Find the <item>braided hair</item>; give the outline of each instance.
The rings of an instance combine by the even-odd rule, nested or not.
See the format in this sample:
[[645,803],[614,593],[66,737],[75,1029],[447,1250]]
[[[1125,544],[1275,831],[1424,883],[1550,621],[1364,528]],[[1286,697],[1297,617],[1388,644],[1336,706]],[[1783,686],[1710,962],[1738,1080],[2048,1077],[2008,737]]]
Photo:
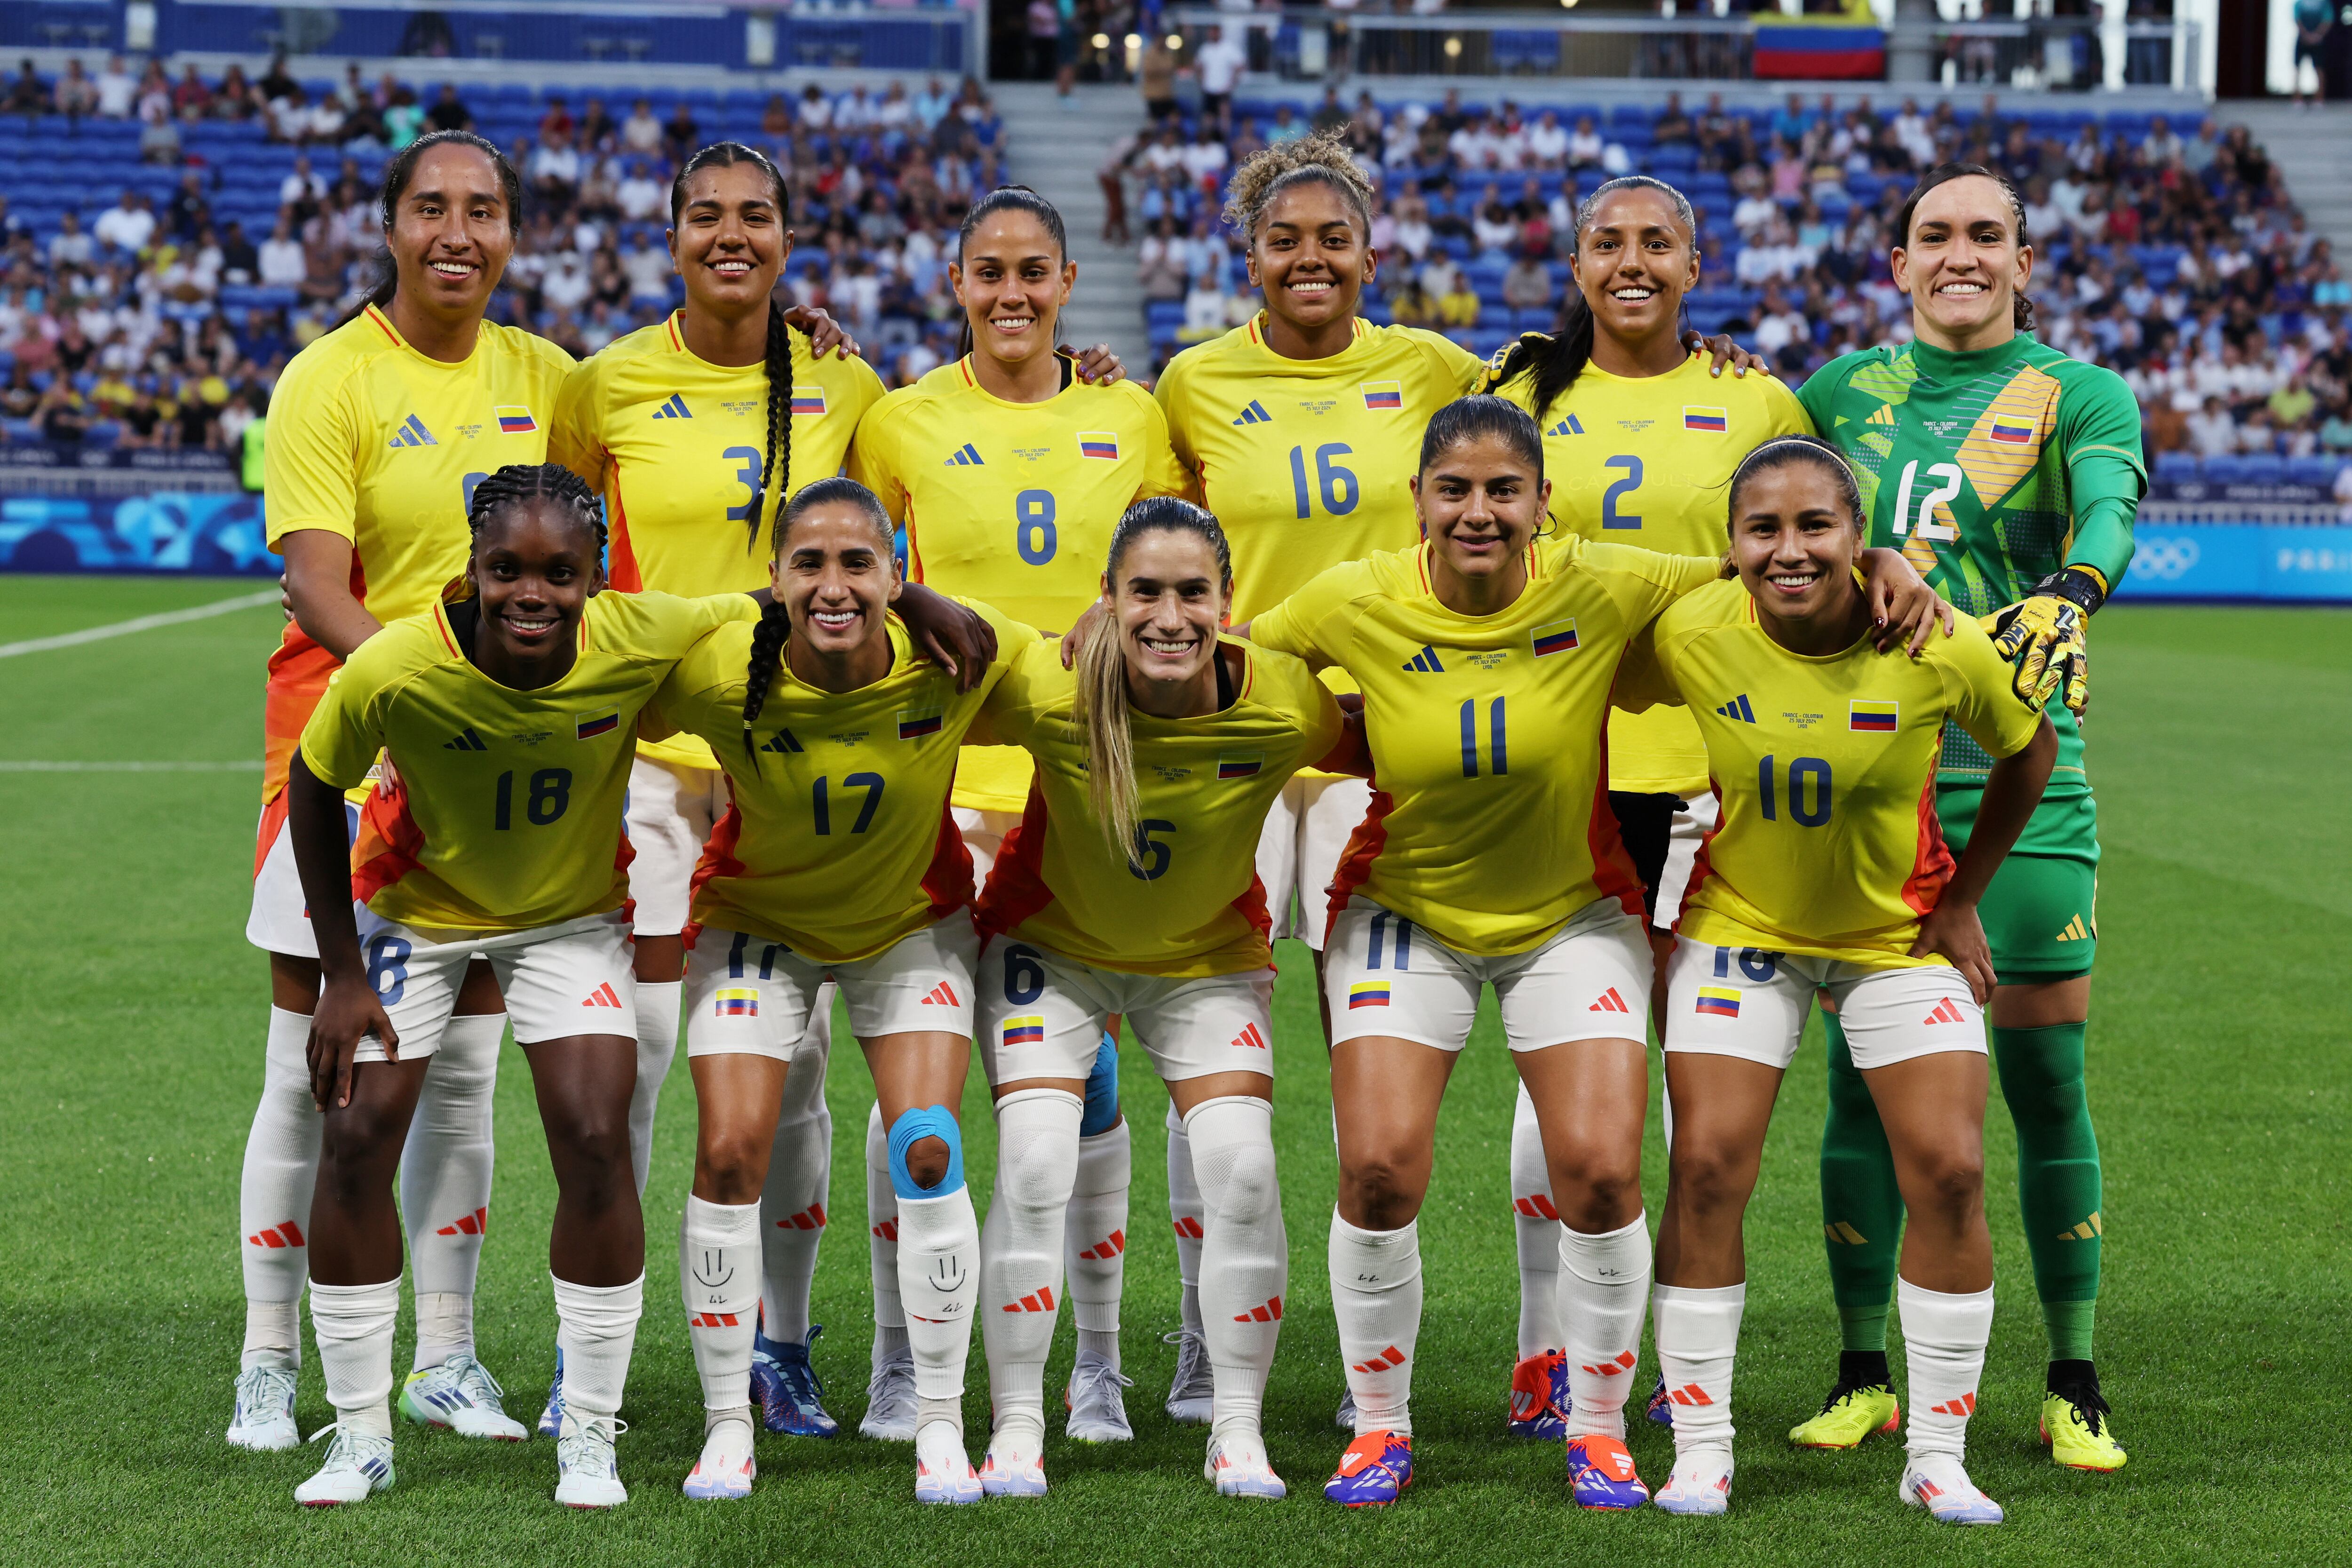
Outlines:
[[[789,497],[792,427],[790,412],[793,381],[791,345],[782,306],[771,291],[763,362],[767,381],[765,446],[763,465],[746,510],[748,520],[747,552],[758,549],[769,510],[769,496]],[[701,170],[748,164],[758,169],[770,184],[777,208],[779,227],[790,222],[788,191],[784,177],[767,155],[740,142],[723,141],[702,147],[684,163],[674,180],[669,203],[671,228],[675,231],[685,205],[689,180]]]
[[467,521],[472,546],[478,550],[482,531],[491,520],[512,508],[539,499],[559,503],[575,524],[593,535],[597,561],[602,562],[608,542],[604,503],[582,478],[562,464],[506,465],[478,481],[468,502]]
[[[764,705],[791,634],[788,609],[781,598],[771,598],[755,622],[749,655],[742,714],[744,749],[757,768],[759,763],[751,729]],[[847,504],[864,515],[875,531],[882,553],[887,558],[893,548],[895,527],[878,498],[862,483],[837,475],[814,481],[793,495],[776,522],[774,553],[782,555],[794,523],[818,506]]]
[[[2009,178],[1980,163],[1948,162],[1929,170],[1907,196],[1895,219],[1892,239],[1895,247],[1908,248],[1912,226],[1919,204],[1930,191],[1944,184],[1961,178],[1980,177],[1990,179],[2000,187],[2014,222],[2018,246],[2021,250],[2031,248],[2025,208],[2018,192]],[[2035,323],[2032,301],[2021,290],[2012,295],[2012,324],[2016,331],[2031,331]]]

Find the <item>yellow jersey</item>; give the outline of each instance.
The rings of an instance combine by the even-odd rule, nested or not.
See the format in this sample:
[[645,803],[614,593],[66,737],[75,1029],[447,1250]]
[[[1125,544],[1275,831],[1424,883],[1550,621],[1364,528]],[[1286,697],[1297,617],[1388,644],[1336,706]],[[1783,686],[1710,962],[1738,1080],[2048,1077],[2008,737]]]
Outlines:
[[560,681],[532,691],[510,689],[472,664],[464,648],[478,612],[469,599],[393,623],[362,645],[336,674],[300,738],[303,759],[316,777],[341,789],[358,785],[383,750],[394,763],[394,786],[370,796],[352,852],[353,894],[383,918],[422,928],[482,933],[531,930],[624,906],[629,849],[622,820],[638,712],[695,640],[715,626],[756,616],[757,605],[741,594],[688,600],[661,594],[599,594],[589,600],[578,630],[575,663]]
[[1428,544],[1333,569],[1251,623],[1251,637],[1265,646],[1346,668],[1364,691],[1366,732],[1374,764],[1372,805],[1343,855],[1330,891],[1334,911],[1358,892],[1422,925],[1458,952],[1496,957],[1535,949],[1594,900],[1615,896],[1630,913],[1643,910],[1642,890],[1607,803],[1604,726],[1612,679],[1627,642],[1672,601],[1718,574],[1715,558],[1671,556],[1569,536],[1535,541],[1526,552],[1527,587],[1511,605],[1486,617],[1460,615],[1441,605],[1431,585]]
[[[681,309],[661,322],[637,329],[573,367],[558,393],[548,459],[566,465],[593,484],[605,500],[610,534],[608,578],[615,589],[688,595],[754,591],[769,586],[772,523],[792,494],[808,483],[840,473],[860,418],[884,395],[879,377],[863,360],[812,357],[805,335],[787,331],[792,367],[787,419],[778,421],[778,448],[787,470],[783,485],[764,490],[769,386],[764,365],[722,366],[702,360],[685,347]],[[690,734],[639,742],[639,753],[677,765],[715,768],[709,747]],[[765,496],[761,518],[750,515],[754,495]]]
[[896,616],[887,621],[893,658],[889,675],[857,691],[834,695],[802,682],[787,666],[777,670],[755,724],[747,732],[741,719],[752,626],[722,626],[680,661],[645,714],[647,731],[671,725],[706,740],[728,774],[732,805],[713,831],[695,876],[692,922],[748,931],[820,963],[849,963],[871,957],[902,938],[971,903],[972,863],[947,807],[962,737],[1021,651],[1040,640],[1034,630],[973,604],[996,631],[999,654],[972,691],[958,694],[954,678],[924,659]]
[[1097,967],[1133,973],[1193,977],[1253,971],[1270,963],[1269,921],[1254,859],[1267,810],[1293,772],[1329,758],[1341,742],[1345,721],[1332,696],[1296,658],[1228,640],[1244,660],[1231,703],[1217,713],[1176,721],[1130,712],[1138,801],[1138,845],[1131,860],[1113,851],[1087,799],[1083,730],[1074,718],[1075,674],[1063,668],[1055,644],[1041,642],[1018,657],[973,732],[1024,745],[1036,760],[1035,777],[1021,823],[1003,845],[982,898],[978,916],[983,934],[1030,942]]
[[[1097,598],[1111,532],[1128,506],[1140,497],[1181,492],[1185,480],[1171,449],[1166,421],[1150,393],[1128,380],[1099,387],[1076,380],[1041,404],[1015,404],[997,398],[978,384],[968,355],[882,397],[861,421],[850,460],[850,475],[873,489],[905,531],[908,577],[944,593],[981,599],[1025,625],[1062,633]],[[953,796],[960,807],[1019,813],[1027,798],[1029,762],[1016,750],[966,754]]]
[[1866,638],[1833,657],[1803,657],[1780,647],[1759,626],[1752,599],[1741,583],[1722,580],[1676,603],[1629,652],[1621,680],[1621,700],[1685,702],[1705,738],[1721,823],[1702,847],[1677,929],[1698,942],[1837,960],[1879,970],[1942,962],[1908,956],[1921,915],[1933,909],[1956,864],[1938,828],[1934,784],[1945,722],[1954,722],[1995,758],[2015,753],[2033,739],[2042,719],[2014,696],[2011,670],[1973,621],[1962,616],[1954,636],[1932,639],[1919,658],[1875,653]]
[[[467,516],[475,484],[499,467],[544,461],[557,391],[572,361],[561,348],[527,331],[485,321],[471,356],[454,365],[432,359],[408,346],[383,311],[371,304],[351,321],[311,342],[289,362],[272,395],[264,465],[266,531],[273,551],[295,531],[334,532],[354,545],[350,591],[381,624],[415,616],[437,602],[445,586],[462,573],[470,544]],[[265,803],[282,792],[289,760],[337,661],[289,620],[272,659],[265,723]]]
[[[1811,418],[1784,383],[1761,371],[1712,377],[1703,350],[1666,374],[1638,378],[1620,377],[1589,364],[1549,410],[1528,409],[1539,422],[1553,516],[1563,527],[1588,539],[1680,554],[1722,553],[1727,547],[1727,488],[1733,470],[1750,449],[1775,436],[1813,434]],[[1610,716],[1611,789],[1693,796],[1706,789],[1706,755],[1695,721],[1680,708],[1662,705],[1637,715],[1619,710]],[[1496,380],[1508,345],[1488,363],[1483,388],[1528,408],[1532,377]]]

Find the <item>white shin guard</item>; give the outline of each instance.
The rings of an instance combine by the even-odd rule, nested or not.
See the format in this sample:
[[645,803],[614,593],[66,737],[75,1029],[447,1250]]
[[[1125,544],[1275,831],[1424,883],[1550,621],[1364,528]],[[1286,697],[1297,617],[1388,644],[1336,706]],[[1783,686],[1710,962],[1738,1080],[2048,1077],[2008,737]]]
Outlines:
[[634,991],[636,1027],[636,1074],[628,1116],[632,1166],[637,1192],[642,1200],[649,1181],[653,1132],[659,1096],[677,1049],[680,1029],[683,982],[654,983],[638,981]]
[[870,1109],[866,1139],[866,1209],[868,1225],[869,1268],[873,1294],[875,1331],[872,1363],[877,1371],[907,1346],[907,1329],[898,1273],[898,1200],[890,1173],[887,1134],[878,1102]]
[[898,1205],[898,1283],[905,1307],[907,1338],[913,1368],[919,1426],[944,1418],[961,1430],[961,1405],[974,1311],[983,1270],[979,1229],[968,1186],[959,1184],[953,1191],[925,1198],[902,1198]]
[[1275,1354],[1287,1280],[1287,1244],[1271,1134],[1271,1105],[1254,1097],[1212,1098],[1194,1107],[1185,1121],[1207,1215],[1202,1255],[1200,1297],[1204,1339],[1213,1376],[1213,1436],[1260,1432],[1265,1381]]
[[311,1285],[311,1313],[328,1399],[336,1410],[339,1426],[356,1434],[391,1436],[389,1401],[393,1385],[392,1350],[399,1298],[398,1278],[378,1283],[352,1286]]
[[1523,1083],[1518,1089],[1510,1141],[1509,1169],[1520,1289],[1517,1356],[1523,1359],[1562,1347],[1557,1303],[1560,1223],[1551,1197],[1549,1167],[1532,1100]]
[[414,1368],[437,1365],[455,1353],[474,1352],[472,1308],[492,1185],[494,1153],[493,1102],[499,1053],[508,1021],[503,1013],[453,1016],[425,1075],[398,1169],[400,1205],[408,1232],[413,1285],[417,1300],[417,1335]]
[[1652,1253],[1644,1215],[1616,1230],[1593,1236],[1559,1227],[1559,1311],[1573,1405],[1567,1426],[1570,1436],[1589,1435],[1624,1437],[1623,1411],[1637,1359],[1643,1312],[1648,1303]]
[[[1075,1186],[1082,1100],[1059,1089],[1028,1089],[1009,1094],[995,1103],[999,1145],[995,1189],[981,1249],[982,1331],[997,1427],[1023,1424],[1040,1443],[1044,1434],[1043,1375],[1058,1310],[1056,1291],[1062,1278],[1066,1213]],[[916,1310],[909,1304],[910,1337]],[[900,1244],[905,1247],[904,1204]]]
[[1392,1431],[1409,1435],[1412,1429],[1409,1406],[1412,1361],[1422,1313],[1423,1286],[1416,1223],[1391,1231],[1366,1231],[1349,1223],[1334,1210],[1328,1247],[1328,1270],[1340,1350],[1347,1367],[1347,1380],[1358,1409],[1358,1432]]
[[262,1089],[249,1132],[240,1177],[240,1252],[248,1317],[242,1363],[295,1367],[299,1365],[299,1305],[307,1276],[308,1232],[323,1121],[312,1100],[306,1051],[311,1017],[272,1006],[269,1014]]
[[1728,1463],[1735,1434],[1730,1413],[1735,1363],[1745,1297],[1745,1283],[1723,1288],[1703,1289],[1654,1285],[1652,1305],[1656,1349],[1667,1393],[1674,1405],[1673,1434],[1678,1456],[1704,1449],[1718,1449]]
[[1166,1163],[1170,1215],[1175,1242],[1180,1286],[1180,1314],[1183,1328],[1199,1334],[1203,1327],[1199,1294],[1204,1223],[1202,1196],[1194,1173],[1190,1140],[1183,1122],[1171,1105],[1167,1113]]
[[558,1344],[563,1357],[563,1390],[566,1421],[611,1420],[620,1409],[635,1335],[642,1313],[644,1279],[639,1279],[616,1287],[589,1287],[551,1277],[558,1315]]
[[681,1227],[680,1285],[692,1351],[707,1412],[731,1412],[748,1408],[755,1319],[760,1299],[760,1209],[757,1204],[731,1205],[710,1203],[688,1194]]
[[1993,1289],[1966,1294],[1929,1291],[1898,1277],[1896,1293],[1898,1321],[1907,1356],[1907,1450],[1914,1458],[1937,1454],[1963,1458],[1967,1423],[1974,1409],[1994,1310]]
[[764,1286],[762,1306],[767,1338],[802,1343],[808,1336],[811,1293],[819,1247],[826,1224],[833,1123],[824,1091],[829,1061],[832,986],[820,991],[819,1004],[788,1071],[761,1202]]
[[1082,1350],[1107,1359],[1115,1370],[1120,1365],[1118,1347],[1131,1173],[1130,1132],[1124,1119],[1108,1131],[1079,1141],[1073,1194],[1066,1211],[1066,1265],[1070,1300]]

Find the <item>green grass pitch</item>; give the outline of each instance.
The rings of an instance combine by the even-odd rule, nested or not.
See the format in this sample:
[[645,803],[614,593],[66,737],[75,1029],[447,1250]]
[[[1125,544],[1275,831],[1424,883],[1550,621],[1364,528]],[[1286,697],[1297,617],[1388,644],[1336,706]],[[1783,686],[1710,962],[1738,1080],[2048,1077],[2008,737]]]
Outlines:
[[[1124,1068],[1136,1160],[1124,1339],[1138,1441],[1108,1449],[1049,1443],[1050,1499],[918,1510],[904,1447],[761,1438],[760,1489],[749,1504],[688,1505],[677,1489],[699,1445],[698,1397],[676,1290],[673,1242],[690,1167],[694,1091],[681,1070],[665,1098],[648,1215],[648,1286],[620,1455],[634,1500],[610,1516],[557,1510],[551,1444],[490,1447],[401,1427],[397,1489],[361,1508],[310,1514],[289,1495],[321,1451],[245,1456],[222,1442],[242,1322],[236,1226],[238,1164],[260,1070],[266,964],[242,940],[257,778],[251,772],[32,773],[22,761],[236,762],[257,757],[262,666],[278,616],[257,609],[0,662],[0,1562],[77,1563],[1502,1563],[1683,1558],[1698,1563],[2350,1562],[2346,1127],[2352,1102],[2341,991],[2352,946],[2352,839],[2342,768],[2352,727],[2352,619],[2337,612],[2123,608],[2098,618],[2092,752],[2106,839],[2092,1090],[2107,1166],[2105,1291],[2098,1357],[2132,1464],[2109,1478],[2057,1471],[2033,1441],[2043,1349],[2014,1206],[2011,1138],[1996,1100],[1988,1137],[2001,1308],[1972,1434],[1975,1476],[2011,1512],[2001,1531],[1943,1531],[1895,1500],[1900,1453],[1883,1438],[1844,1456],[1790,1452],[1780,1435],[1821,1397],[1833,1358],[1812,1168],[1823,1100],[1818,1045],[1791,1071],[1749,1226],[1751,1290],[1737,1407],[1740,1467],[1734,1511],[1718,1521],[1581,1514],[1568,1502],[1558,1450],[1502,1436],[1517,1294],[1506,1180],[1511,1077],[1490,1016],[1454,1080],[1424,1228],[1428,1298],[1416,1392],[1421,1481],[1397,1509],[1349,1514],[1317,1495],[1342,1443],[1329,1418],[1342,1385],[1322,1266],[1335,1165],[1305,954],[1281,953],[1277,1130],[1294,1258],[1286,1332],[1268,1401],[1269,1441],[1294,1495],[1278,1506],[1217,1500],[1200,1478],[1202,1435],[1163,1419],[1175,1288],[1164,1211],[1160,1089],[1139,1054]],[[478,1309],[481,1348],[522,1418],[536,1415],[554,1331],[542,1246],[553,1192],[521,1057],[509,1050],[499,1094],[499,1176]],[[835,1226],[816,1280],[817,1363],[845,1429],[862,1412],[868,1318],[860,1194],[867,1072],[845,1046],[833,1064]],[[251,583],[0,577],[0,644],[220,599]],[[994,1145],[977,1076],[966,1098],[970,1175],[984,1201]],[[1639,1422],[1631,1441],[1645,1475],[1663,1480],[1670,1439]],[[299,1414],[308,1429],[331,1419],[308,1353]],[[978,1448],[988,1406],[975,1345],[967,1419]],[[1663,1198],[1664,1158],[1653,1128],[1650,1210]]]

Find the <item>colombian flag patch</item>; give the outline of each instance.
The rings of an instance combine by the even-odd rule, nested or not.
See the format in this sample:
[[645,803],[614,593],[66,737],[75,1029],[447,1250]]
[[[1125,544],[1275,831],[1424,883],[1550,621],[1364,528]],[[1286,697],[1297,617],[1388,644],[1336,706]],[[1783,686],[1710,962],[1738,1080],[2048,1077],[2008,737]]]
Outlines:
[[604,735],[615,730],[618,726],[617,712],[609,711],[579,719],[576,727],[576,739],[583,741]]
[[1535,628],[1530,635],[1534,657],[1539,658],[1561,652],[1573,650],[1579,647],[1576,621],[1571,619],[1548,624]]
[[939,711],[920,712],[901,710],[897,715],[898,734],[900,741],[908,741],[940,732],[942,727],[942,716]]
[[1888,700],[1854,700],[1850,704],[1849,731],[1884,733],[1894,733],[1899,727],[1899,702]]
[[1402,408],[1402,383],[1397,381],[1360,384],[1365,408],[1371,411],[1399,411]]
[[2033,439],[2034,426],[2029,423],[1995,417],[1990,431],[1990,438],[1993,441],[2007,444],[2028,444]]
[[1727,429],[1727,416],[1726,409],[1719,407],[1685,406],[1683,411],[1683,421],[1685,431],[1714,433],[1725,433]]
[[757,1016],[759,1012],[759,992],[753,988],[722,988],[714,994],[714,1015],[719,1016]]
[[794,416],[822,417],[827,413],[826,393],[822,386],[808,389],[795,388],[791,395],[789,413]]
[[1029,1016],[1005,1019],[1002,1032],[1002,1041],[1005,1046],[1042,1043],[1045,1037],[1045,1024],[1042,1016]]
[[494,411],[501,434],[524,434],[536,432],[539,428],[530,409],[524,405],[494,405]]
[[1361,982],[1351,984],[1349,999],[1349,1009],[1370,1006],[1389,1006],[1391,999],[1391,990],[1387,982]]
[[1262,772],[1263,753],[1242,754],[1223,754],[1219,756],[1217,776],[1221,780],[1249,778]]
[[1118,438],[1116,432],[1076,432],[1081,458],[1117,461],[1119,457]]
[[1702,986],[1697,994],[1695,1011],[1703,1016],[1736,1017],[1739,1013],[1741,993],[1734,988]]

